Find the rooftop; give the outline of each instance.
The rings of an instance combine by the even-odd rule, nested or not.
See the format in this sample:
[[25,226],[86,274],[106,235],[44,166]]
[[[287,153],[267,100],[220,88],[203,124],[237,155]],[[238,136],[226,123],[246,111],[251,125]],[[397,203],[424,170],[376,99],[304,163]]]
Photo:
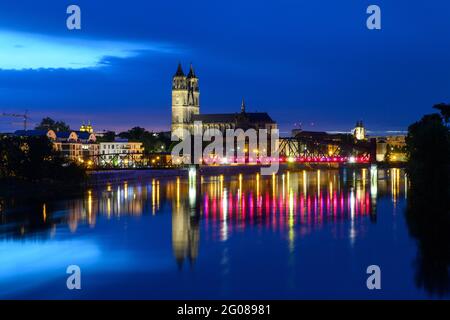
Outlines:
[[214,123],[233,122],[237,122],[243,120],[245,120],[251,123],[262,123],[260,122],[269,123],[275,123],[271,117],[265,112],[260,112],[250,113],[244,112],[246,113],[237,113],[215,114],[203,114],[193,115],[192,118],[193,121],[201,121],[205,123]]

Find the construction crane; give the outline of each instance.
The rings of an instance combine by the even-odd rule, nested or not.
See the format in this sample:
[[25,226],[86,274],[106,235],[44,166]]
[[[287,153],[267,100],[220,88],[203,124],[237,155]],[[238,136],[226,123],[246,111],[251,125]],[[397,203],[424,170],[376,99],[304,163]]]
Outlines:
[[2,113],[2,116],[9,117],[13,117],[22,118],[23,120],[24,130],[27,130],[27,126],[29,118],[28,114],[28,110],[26,110],[24,114],[20,114],[6,113]]

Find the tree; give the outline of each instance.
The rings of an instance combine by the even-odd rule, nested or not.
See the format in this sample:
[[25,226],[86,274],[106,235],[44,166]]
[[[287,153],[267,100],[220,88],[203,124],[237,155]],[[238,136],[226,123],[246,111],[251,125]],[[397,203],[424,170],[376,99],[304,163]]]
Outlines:
[[97,142],[113,142],[115,140],[116,134],[114,131],[108,131],[104,133],[103,136],[98,136],[97,138]]
[[409,126],[406,140],[408,155],[407,171],[410,182],[410,190],[408,194],[408,204],[406,212],[406,219],[410,234],[417,240],[418,246],[417,258],[415,262],[416,270],[416,285],[423,288],[432,295],[444,296],[450,292],[450,202],[450,131],[443,121],[448,121],[448,106],[434,107],[441,110],[442,117],[438,114],[425,115],[421,120]]
[[421,120],[409,126],[406,141],[408,155],[409,159],[407,169],[411,181],[414,185],[421,186],[425,183],[429,184],[430,188],[447,184],[450,178],[450,138],[449,129],[444,125],[442,117],[438,114],[430,114],[424,116]]
[[68,163],[61,158],[59,154],[54,151],[51,141],[45,136],[37,137],[4,137],[0,138],[0,182],[10,179],[37,182],[45,180],[58,181],[68,181],[73,182],[82,181],[85,177],[85,173],[83,168],[74,163]]
[[40,123],[35,127],[35,129],[40,130],[45,130],[64,131],[70,131],[70,127],[65,122],[61,121],[56,121],[49,117],[47,117],[42,119]]
[[133,127],[132,129],[127,132],[128,138],[128,139],[137,141],[144,140],[146,137],[147,139],[148,131],[141,127]]
[[168,150],[171,141],[165,135],[158,133],[148,131],[141,127],[135,127],[127,131],[119,133],[120,137],[136,142],[142,142],[146,153],[153,152],[164,152]]
[[450,104],[440,103],[441,104],[437,104],[432,108],[434,108],[440,111],[441,114],[444,119],[445,122],[448,123],[450,118]]

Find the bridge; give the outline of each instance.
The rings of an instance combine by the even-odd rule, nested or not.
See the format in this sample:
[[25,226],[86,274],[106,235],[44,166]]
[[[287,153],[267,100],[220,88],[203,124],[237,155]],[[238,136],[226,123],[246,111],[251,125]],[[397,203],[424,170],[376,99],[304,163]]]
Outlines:
[[[213,156],[213,165],[248,164],[266,164],[277,160],[281,163],[327,164],[339,164],[356,163],[365,164],[373,162],[375,158],[376,145],[374,141],[357,141],[350,136],[345,134],[340,134],[332,135],[323,133],[319,136],[314,136],[305,134],[294,137],[280,138],[278,142],[279,158],[268,156],[263,158],[257,155],[253,158],[249,154],[242,158],[233,157],[229,158],[218,156]],[[123,168],[156,167],[179,167],[182,163],[172,163],[170,152],[143,153],[138,152],[134,153],[118,153],[98,154],[85,156],[83,161],[88,167]],[[202,158],[202,163],[205,165],[209,162]]]
[[314,133],[299,135],[295,137],[279,138],[279,152],[280,162],[297,163],[369,163],[375,160],[375,156],[376,146],[374,141],[356,141],[350,135],[342,134],[338,134]]

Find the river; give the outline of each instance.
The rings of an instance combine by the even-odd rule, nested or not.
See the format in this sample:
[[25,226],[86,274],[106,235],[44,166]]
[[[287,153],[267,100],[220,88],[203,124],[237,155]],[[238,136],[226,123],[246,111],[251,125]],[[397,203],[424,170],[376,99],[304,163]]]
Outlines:
[[[63,200],[25,205],[17,201],[17,208],[0,211],[0,298],[117,299],[282,299],[339,298],[374,299],[413,299],[430,297],[429,293],[418,285],[415,263],[418,249],[415,240],[410,237],[404,214],[408,192],[408,182],[402,169],[378,169],[372,168],[338,170],[331,169],[287,171],[271,176],[248,174],[161,177],[107,184],[87,190],[83,196]],[[381,273],[381,290],[369,290],[365,282],[369,276],[365,270],[371,265],[379,265]],[[81,271],[81,290],[67,290],[68,265],[78,265]]]

